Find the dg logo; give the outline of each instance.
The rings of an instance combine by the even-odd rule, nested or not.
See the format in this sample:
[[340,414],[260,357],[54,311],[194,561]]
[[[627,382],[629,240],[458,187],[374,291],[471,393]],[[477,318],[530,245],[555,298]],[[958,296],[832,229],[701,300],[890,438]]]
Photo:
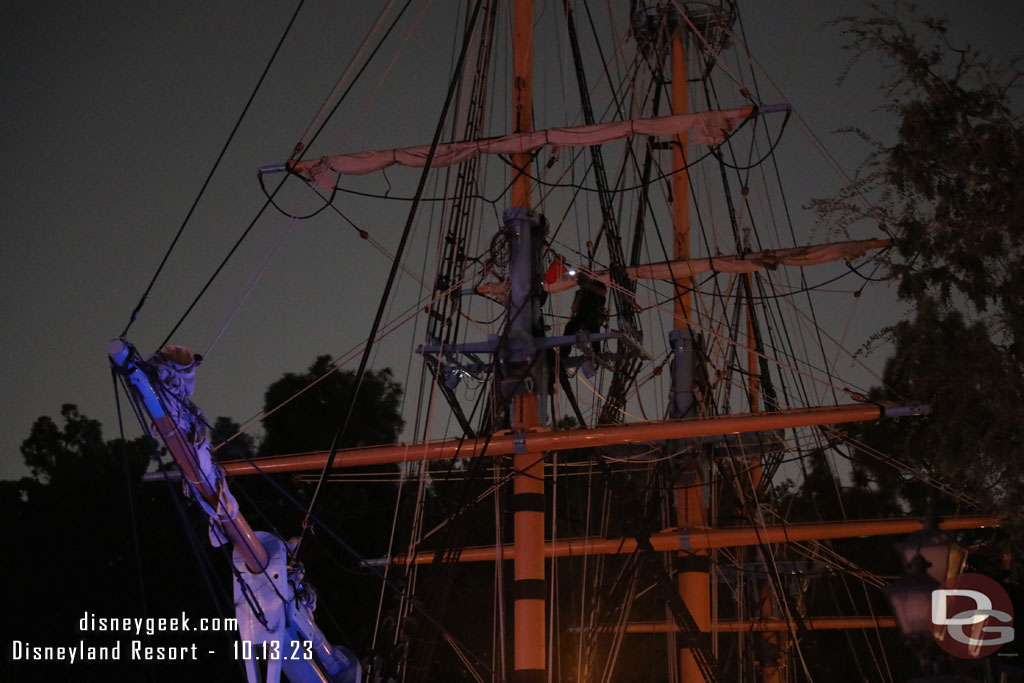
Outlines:
[[1012,641],[1014,637],[1012,602],[1007,592],[998,582],[984,575],[965,573],[948,580],[931,594],[931,634],[943,650],[956,657],[966,659],[977,659],[992,655],[1003,645]]

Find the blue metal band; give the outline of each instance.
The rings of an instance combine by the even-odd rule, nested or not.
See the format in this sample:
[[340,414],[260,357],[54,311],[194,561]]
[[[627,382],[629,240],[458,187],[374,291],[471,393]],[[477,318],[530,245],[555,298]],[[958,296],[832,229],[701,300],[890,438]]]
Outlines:
[[513,434],[513,441],[514,453],[519,454],[526,453],[526,437],[525,432],[517,432]]

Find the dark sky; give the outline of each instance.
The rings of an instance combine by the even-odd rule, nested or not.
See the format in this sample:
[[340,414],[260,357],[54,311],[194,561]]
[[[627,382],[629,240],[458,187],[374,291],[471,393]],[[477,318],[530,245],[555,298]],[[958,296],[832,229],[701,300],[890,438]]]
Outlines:
[[[36,416],[57,414],[68,401],[104,423],[108,438],[116,435],[114,401],[104,348],[119,333],[194,198],[292,14],[293,2],[5,2],[0,23],[0,79],[4,99],[0,136],[5,162],[0,169],[0,309],[3,321],[0,384],[7,395],[0,408],[0,478],[23,475],[18,447]],[[264,388],[283,372],[304,370],[318,353],[342,354],[365,336],[389,262],[337,219],[291,223],[274,214],[261,223],[174,341],[204,350],[217,340],[203,370],[199,402],[209,416],[227,414],[241,421],[260,411]],[[255,168],[287,157],[371,25],[380,3],[309,1],[253,107],[129,337],[146,353],[159,343],[262,203]],[[872,111],[880,101],[871,88],[879,75],[866,65],[840,90],[834,81],[847,57],[827,20],[857,8],[857,2],[786,1],[740,3],[751,49],[808,126],[831,146],[848,173],[867,150],[830,132],[845,125],[868,125],[884,135],[888,119]],[[361,88],[335,118],[322,153],[427,143],[432,132],[452,54],[454,0],[441,0],[426,7],[416,1],[366,82],[375,82],[392,56],[398,54],[383,89]],[[1017,46],[1024,23],[1020,2],[963,3],[946,0],[920,3],[926,10],[953,15],[954,35],[1001,56]],[[794,125],[785,140],[797,150],[784,157],[794,172],[793,204],[832,192],[839,181]],[[405,216],[402,207],[382,215],[354,207],[354,219],[392,249]],[[892,309],[885,314],[867,310],[850,340],[855,347],[870,333],[871,322],[900,312],[885,292],[875,305]],[[391,364],[403,378],[406,361],[397,346],[383,348],[379,364]],[[295,192],[284,197],[298,211],[311,207]],[[558,120],[547,104],[539,106],[539,119]],[[868,361],[877,369],[885,358],[876,355]]]

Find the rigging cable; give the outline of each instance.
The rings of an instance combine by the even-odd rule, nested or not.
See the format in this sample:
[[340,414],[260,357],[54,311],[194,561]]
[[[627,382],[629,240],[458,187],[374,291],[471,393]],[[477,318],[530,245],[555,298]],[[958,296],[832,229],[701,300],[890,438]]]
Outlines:
[[[487,495],[474,496],[491,460],[476,459],[466,467],[467,479],[454,509],[442,523],[426,534],[422,533],[425,508],[419,503],[413,514],[414,535],[409,540],[410,547],[420,543],[433,532],[445,528],[445,535],[434,550],[434,561],[428,569],[407,568],[407,584],[422,590],[425,583],[430,598],[424,605],[442,617],[453,586],[452,564],[457,560],[465,543],[467,513],[472,506],[484,499]],[[434,289],[446,288],[450,281],[465,278],[466,254],[473,238],[470,225],[477,208],[474,202],[481,177],[486,178],[486,165],[483,175],[478,169],[481,159],[475,158],[445,170],[442,196],[449,197],[453,181],[457,186],[450,209],[444,204],[438,218],[429,222],[447,227],[434,255],[437,265],[434,278]],[[475,65],[458,66],[455,61],[459,43],[453,43],[451,68],[473,75],[471,84],[460,83],[462,107],[452,121],[450,135],[469,140],[479,138],[484,124],[489,64],[498,4],[489,3],[480,33]],[[423,368],[416,422],[427,435],[434,422],[439,393],[451,408],[448,419],[459,422],[464,438],[476,435],[471,422],[490,397],[489,391],[481,391],[468,418],[453,388],[443,384],[439,358],[428,362]],[[434,297],[428,311],[427,338],[447,348],[462,336],[462,319],[473,320],[462,312],[462,299],[454,297]],[[406,630],[406,643],[415,641],[414,653],[404,664],[406,681],[417,681],[429,667],[437,641],[437,634],[418,625],[404,611],[400,618]],[[426,415],[421,422],[422,407],[429,374],[430,388]],[[482,432],[492,420],[485,406],[480,419]],[[452,459],[443,480],[449,480],[456,465]],[[420,470],[422,483],[429,469],[425,464]],[[495,670],[503,669],[503,663],[496,660],[491,664]],[[494,648],[496,653],[505,646],[502,641]],[[496,602],[501,603],[500,591],[496,591]],[[428,255],[424,250],[424,270]],[[439,172],[435,185],[441,185]]]
[[[411,320],[415,320],[423,304],[431,300],[430,296],[426,296],[407,308],[397,320],[390,321],[374,340],[363,340],[343,353],[340,358],[329,366],[326,371],[277,405],[253,415],[241,425],[236,433],[225,439],[228,443],[255,425],[284,407],[336,371],[349,364],[355,357],[357,353],[365,344],[378,342],[392,334]],[[447,296],[465,283],[460,282],[455,284],[448,290],[438,292],[434,298]],[[214,450],[220,449],[220,444]]]
[[[148,619],[149,611],[138,530],[138,524],[135,507],[135,497],[132,485],[127,444],[124,431],[120,398],[120,390],[117,373],[111,367],[111,374],[114,391],[115,402],[121,446],[121,456],[125,478],[126,493],[129,505],[129,514],[132,530],[133,547],[135,559],[143,617]],[[147,667],[150,679],[155,681],[155,673],[151,662]]]
[[179,228],[140,299],[131,313],[129,320],[119,337],[123,339],[136,319],[150,292],[170,256],[198,205],[233,139],[262,85],[297,17],[304,4],[305,0],[300,0],[283,34],[277,44],[257,83],[223,146]]
[[[401,465],[398,470],[399,479],[395,497],[395,501],[386,553],[389,561],[384,571],[385,580],[389,578],[392,563],[390,561],[395,546],[397,535],[399,514],[408,476]],[[378,651],[378,638],[381,633],[384,616],[385,599],[387,592],[386,585],[382,583],[379,596],[372,640],[370,644],[370,651],[374,653]],[[413,354],[409,354],[404,375],[406,387],[410,384],[409,379],[412,373],[412,364]],[[417,487],[417,500],[424,487],[424,480],[425,468],[421,467],[419,474],[420,486]],[[408,392],[403,391],[400,407],[398,413],[405,414],[405,408]],[[416,316],[413,326],[412,339],[418,338],[419,316]],[[423,386],[426,370],[421,364],[420,371],[419,388]],[[422,272],[426,272],[427,252],[425,249],[421,268]],[[424,298],[424,291],[428,288],[422,282],[418,294],[419,299]],[[417,402],[417,416],[422,406],[422,390],[419,390],[420,398]],[[375,666],[378,660],[375,655],[372,661]],[[398,625],[396,619],[396,630]]]
[[[421,176],[414,196],[422,196],[433,160],[440,141],[448,111],[461,78],[461,70],[465,60],[472,34],[483,0],[477,0],[464,37],[457,67],[453,74]],[[330,452],[319,481],[312,495],[296,547],[297,552],[307,531],[318,496],[328,472],[331,468],[353,412],[368,360],[373,347],[372,343],[368,342],[364,350],[355,379],[355,387],[344,422],[339,427],[332,441]],[[375,338],[388,302],[414,221],[418,207],[418,202],[414,202],[411,208],[396,251],[394,260],[368,337],[371,341]]]
[[[769,357],[766,353],[755,352],[757,356],[773,364],[809,378],[813,381],[830,387],[834,385],[827,380],[814,376],[808,371],[802,370],[794,365],[790,365],[776,358]],[[739,347],[743,350],[747,350],[746,346],[735,340],[726,338],[722,333],[717,332],[710,327],[693,321],[688,321],[691,326],[705,332],[710,336],[721,339],[723,343]],[[642,298],[638,298],[638,303],[650,303],[650,308],[655,308],[675,317],[675,313],[662,305],[647,300]],[[597,275],[592,271],[588,271],[580,266],[578,270],[593,275]],[[812,366],[807,364],[811,369],[819,369]]]
[[[202,546],[187,516],[184,506],[167,475],[157,449],[157,441],[143,416],[142,408],[138,405],[123,376],[115,376],[115,382],[119,379],[123,390],[148,442],[151,457],[165,473],[163,480],[179,521],[194,557],[210,599],[218,616],[223,617],[234,600],[227,595],[227,590],[220,581],[217,573],[212,566],[210,559],[202,550]],[[121,412],[119,397],[115,394],[118,413],[119,426],[122,425]],[[240,671],[244,676],[244,664],[240,659],[237,663]],[[257,618],[262,618],[257,605],[253,611]],[[247,587],[241,577],[239,578],[244,593]],[[122,426],[122,443],[124,442]],[[231,635],[225,631],[226,637]],[[213,581],[217,582],[216,588]]]
[[[429,612],[422,606],[421,602],[394,582],[388,579],[378,570],[367,562],[366,558],[328,524],[314,513],[310,512],[311,520],[316,527],[324,532],[363,567],[387,585],[398,595],[408,602],[413,610],[447,636],[451,638],[480,666],[489,673],[493,673],[484,660],[463,644]],[[247,454],[243,453],[243,458],[247,464],[270,484],[283,499],[299,510],[306,511],[307,507],[296,497],[279,483],[276,479],[261,468],[258,461]]]
[[[825,352],[820,329],[817,325],[816,314],[808,291],[808,303],[811,307],[811,319],[817,334],[818,345],[825,365],[825,369],[830,383],[832,382],[831,372]],[[782,188],[777,159],[773,157],[773,162],[776,173],[776,179],[778,180],[780,192],[783,192],[782,197],[783,204],[791,238],[795,240],[795,236],[794,232],[788,204],[785,198],[785,194]],[[779,316],[779,324],[789,346],[791,354],[793,353],[791,337],[789,335],[785,321],[781,316],[782,312],[780,307],[776,304]],[[802,267],[800,272],[801,282],[804,286],[804,290],[807,291],[806,281],[806,277]],[[804,394],[804,400],[807,401],[807,392],[802,383],[798,382],[797,385],[801,393]],[[770,481],[770,477],[774,474],[775,467],[770,461],[768,467],[769,476],[765,481]],[[768,281],[774,294],[775,291],[775,284],[773,279],[769,276]],[[832,389],[833,400],[838,402],[834,385]],[[760,278],[757,279],[759,289],[763,290],[763,284]],[[755,77],[755,89],[760,97],[760,94]],[[770,144],[771,149],[774,149],[778,141],[777,139],[775,142]],[[741,177],[740,181],[744,186],[748,183]],[[733,166],[738,172],[741,170],[739,166]],[[770,324],[768,330],[769,336],[772,333]],[[842,500],[840,495],[839,500],[840,507],[842,507]],[[724,159],[719,158],[720,163],[724,163]],[[802,342],[805,338],[801,335],[800,339]],[[751,148],[751,156],[753,152],[753,145]],[[731,141],[729,146],[732,151]],[[762,168],[762,175],[765,173]],[[783,391],[785,394],[785,389],[783,386]],[[787,303],[793,304],[787,300]],[[837,487],[837,496],[839,492]],[[749,165],[746,169],[750,169]]]
[[[806,293],[807,301],[811,311],[811,322],[816,332],[817,336],[818,345],[830,382],[832,379],[831,372],[825,352],[821,329],[817,324],[817,317],[806,279],[805,271],[802,267],[800,270],[800,281]],[[791,216],[788,203],[784,192],[782,186],[781,176],[777,159],[772,155],[772,161],[778,183],[780,193],[782,193],[782,201],[786,219],[791,237],[795,240],[795,235]],[[843,511],[845,519],[845,509],[843,509],[842,495],[838,488],[838,483],[837,478],[833,475],[832,480],[836,487],[836,492],[840,507]],[[843,585],[852,603],[853,597],[846,577],[843,573],[842,578]],[[877,666],[878,658],[871,646],[870,642],[867,642],[869,651]],[[853,646],[853,640],[847,632],[846,637],[852,652],[856,652]],[[756,75],[751,71],[755,89],[760,97]],[[838,399],[835,388],[833,386],[832,391],[833,400],[838,404]],[[740,24],[740,33],[744,34],[742,18],[738,17]],[[787,299],[786,303],[789,303],[794,310],[799,311],[791,300]],[[838,600],[833,587],[830,583],[829,585],[832,590],[833,599]],[[769,153],[770,156],[777,142],[771,143]],[[860,669],[860,661],[855,654],[855,659],[858,669]],[[851,270],[859,275],[855,269],[847,262],[847,267]],[[866,584],[862,579],[861,584],[864,590],[868,590]],[[775,294],[774,284],[769,276],[769,281],[772,285],[772,290]],[[803,663],[802,651],[798,649],[798,653]],[[838,350],[842,350],[842,345],[837,343]],[[879,675],[883,675],[880,666],[878,670]],[[756,488],[753,492],[756,500],[757,494]],[[887,672],[889,662],[885,661]],[[891,672],[889,672],[889,679],[892,680]],[[826,465],[830,464],[826,456]],[[813,506],[817,509],[816,501]],[[762,168],[761,172],[763,177],[764,172]],[[759,279],[759,287],[762,286]],[[865,633],[865,640],[867,641],[867,636]],[[883,659],[885,658],[883,648]],[[820,544],[824,547],[829,547],[822,544]],[[774,468],[778,468],[777,463]],[[749,59],[749,50],[747,53]],[[779,311],[781,315],[781,307]]]
[[263,276],[272,261],[294,229],[295,225],[294,220],[287,229],[281,229],[275,242],[265,256],[258,269],[254,270],[247,282],[240,292],[235,304],[223,319],[215,336],[202,349],[200,355],[208,357],[234,319],[241,307],[248,299],[256,285]]
[[[797,121],[802,127],[805,133],[822,156],[827,161],[846,184],[867,207],[868,213],[872,213],[874,206],[862,192],[859,184],[853,182],[835,159],[824,146],[819,138],[801,117],[797,115]],[[745,30],[742,17],[739,17],[740,31],[744,38],[741,42],[746,53],[756,88],[758,88],[756,76],[752,67],[756,66],[776,91],[781,93],[781,90],[768,73],[751,55],[745,40]],[[862,362],[856,359],[856,354],[849,354],[861,367],[865,369],[887,389],[892,390],[877,373],[872,371]],[[880,261],[872,271],[872,275],[867,277],[862,275],[853,267],[846,263],[850,269],[865,280],[865,285],[874,279],[874,274],[881,265]],[[836,342],[838,347],[837,354],[844,348]],[[735,38],[727,26],[727,31]],[[885,227],[881,226],[884,232]],[[859,296],[859,291],[855,294]],[[899,392],[894,392],[897,396]]]
[[[270,205],[272,199],[283,186],[288,177],[287,174],[278,184],[268,199],[261,207],[224,258],[207,281],[160,345],[160,347],[166,345],[206,292]],[[410,4],[409,0],[396,17],[358,72],[331,111],[327,119],[320,126],[307,145],[292,155],[292,160],[300,160],[304,154],[322,132],[331,116],[335,113],[342,102],[363,74]]]
[[[300,141],[305,138],[316,125],[317,121],[325,111],[331,99],[337,95],[353,66],[365,49],[371,37],[380,29],[382,21],[395,3],[395,0],[390,0],[387,6],[382,9],[376,23],[367,34],[339,78],[333,90],[327,96],[305,130],[300,137]],[[397,20],[408,6],[407,1],[396,19]],[[339,101],[345,99],[347,91],[340,96]],[[333,108],[331,112],[327,117],[328,119],[335,113]],[[303,145],[307,148],[312,141]],[[319,126],[322,128],[326,120]]]

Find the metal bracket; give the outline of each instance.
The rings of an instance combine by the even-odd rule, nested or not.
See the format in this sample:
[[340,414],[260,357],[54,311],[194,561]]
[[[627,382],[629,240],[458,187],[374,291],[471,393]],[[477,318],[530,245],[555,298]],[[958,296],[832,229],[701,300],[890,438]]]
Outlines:
[[513,449],[515,454],[521,454],[526,453],[526,433],[522,431],[518,431],[513,434]]

